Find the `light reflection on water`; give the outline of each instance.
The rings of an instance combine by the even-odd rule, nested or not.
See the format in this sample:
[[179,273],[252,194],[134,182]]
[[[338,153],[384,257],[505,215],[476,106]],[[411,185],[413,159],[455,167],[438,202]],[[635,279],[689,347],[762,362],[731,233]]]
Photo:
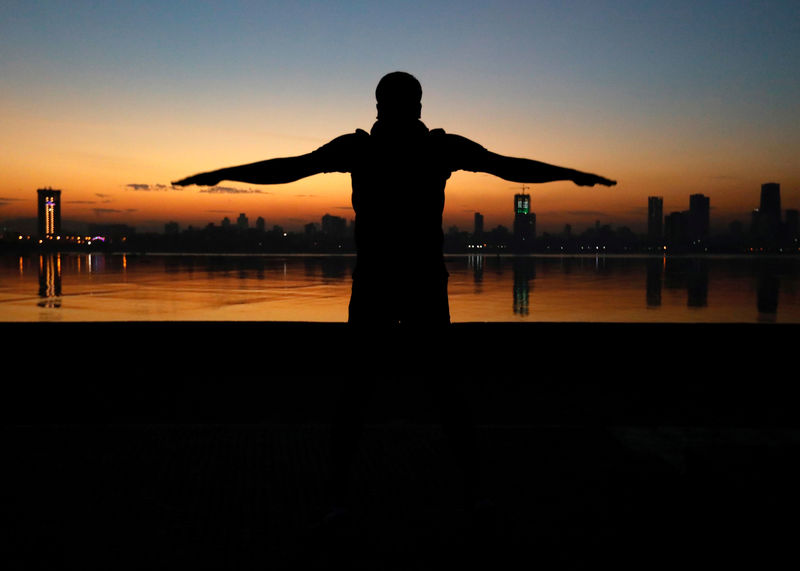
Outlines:
[[[0,256],[0,321],[346,321],[354,256],[279,256],[111,255],[48,254],[30,257]],[[655,322],[800,322],[800,262],[798,258],[717,257],[529,256],[455,256],[447,258],[452,321]],[[398,263],[398,272],[413,272],[413,255]]]

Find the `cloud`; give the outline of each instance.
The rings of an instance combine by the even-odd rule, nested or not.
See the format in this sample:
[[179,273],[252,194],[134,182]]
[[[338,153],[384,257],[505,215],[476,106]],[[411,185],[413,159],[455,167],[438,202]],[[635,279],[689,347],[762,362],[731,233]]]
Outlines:
[[143,192],[156,191],[183,190],[183,188],[170,184],[156,183],[158,184],[136,183],[129,183],[124,186],[128,189],[135,191],[145,191]]
[[100,216],[108,214],[130,213],[137,212],[139,209],[128,208],[130,209],[123,209],[101,208],[92,209],[96,215]]
[[27,199],[23,199],[10,197],[0,197],[0,207],[9,205],[10,204],[15,202],[19,202],[24,200],[27,201]]
[[263,191],[259,189],[241,189],[232,187],[214,186],[203,189],[199,191],[200,193],[219,194],[272,194],[272,193]]
[[[183,191],[184,187],[168,184],[158,183],[154,184],[142,183],[129,183],[125,185],[126,189],[139,192],[163,192],[172,190],[179,191]],[[273,193],[257,189],[250,188],[246,189],[224,186],[213,186],[199,190],[200,193],[216,194],[271,194]]]

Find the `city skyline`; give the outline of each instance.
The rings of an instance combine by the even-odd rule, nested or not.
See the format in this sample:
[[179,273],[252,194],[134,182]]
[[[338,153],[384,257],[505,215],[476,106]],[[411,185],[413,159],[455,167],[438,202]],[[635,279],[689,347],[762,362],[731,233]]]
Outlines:
[[[711,202],[709,197],[698,193],[689,196],[689,208],[663,214],[663,197],[653,196],[647,198],[647,231],[636,233],[626,226],[614,227],[596,220],[594,225],[582,230],[567,224],[558,232],[537,232],[536,215],[531,208],[530,195],[524,192],[516,194],[510,208],[514,217],[511,228],[501,225],[487,228],[483,214],[474,212],[472,229],[443,228],[443,250],[448,253],[473,253],[488,252],[518,254],[550,253],[575,254],[596,253],[778,253],[791,254],[800,252],[800,210],[782,209],[780,183],[768,182],[761,185],[759,205],[751,211],[748,224],[740,220],[731,223],[724,233],[711,230]],[[61,190],[46,188],[37,190],[37,232],[3,231],[0,236],[5,247],[27,250],[32,247],[49,252],[91,249],[141,251],[287,253],[350,253],[355,251],[354,232],[355,220],[326,213],[317,221],[306,222],[300,231],[286,229],[276,224],[268,225],[264,217],[258,216],[251,227],[249,217],[243,211],[233,220],[226,215],[216,224],[213,220],[202,226],[182,228],[177,221],[169,221],[157,232],[138,232],[136,227],[120,223],[90,224],[80,229],[61,224]],[[390,234],[381,234],[379,239],[392,239]]]
[[[648,196],[642,219],[632,225],[636,229],[635,233],[652,240],[670,236],[676,229],[670,227],[670,219],[685,217],[685,222],[672,222],[687,225],[683,232],[693,240],[730,232],[730,226],[723,228],[713,223],[711,199],[700,192],[687,196],[687,208],[665,211],[662,196]],[[182,225],[178,220],[166,220],[156,229],[140,229],[150,233],[176,233],[189,228],[199,229],[213,226],[218,223],[222,227],[250,228],[250,218],[254,220],[253,228],[258,228],[263,231],[276,228],[293,232],[307,232],[316,225],[325,233],[335,226],[338,234],[354,224],[355,218],[337,215],[327,212],[316,220],[302,220],[297,228],[286,228],[259,215],[250,216],[244,211],[235,216],[223,214],[223,218],[196,225]],[[472,227],[475,235],[482,234],[486,229],[501,228],[510,229],[514,235],[537,236],[543,234],[561,234],[569,227],[568,233],[579,229],[569,222],[554,230],[537,231],[537,219],[528,185],[522,185],[520,193],[515,194],[513,206],[507,209],[511,224],[487,224],[484,214],[476,211],[472,213],[471,226],[443,225],[443,231],[453,230],[466,231]],[[48,187],[37,189],[36,203],[37,216],[24,221],[19,228],[7,227],[2,230],[41,237],[60,233],[63,225],[61,214],[61,190]],[[762,225],[766,224],[774,229],[783,223],[784,214],[796,218],[798,209],[781,207],[781,183],[767,182],[760,185],[759,201],[754,203],[748,215],[731,222],[753,228],[758,224],[756,218],[762,218]],[[88,223],[88,227],[110,226],[126,227],[134,231],[141,230],[133,224],[123,220],[113,223]],[[599,220],[587,225],[587,229],[600,225],[633,229],[628,225]],[[69,228],[70,222],[68,217],[64,233],[83,234],[87,229]],[[73,225],[87,225],[85,221],[72,221]],[[46,224],[50,229],[46,232],[42,230]],[[53,224],[57,225],[57,231],[50,228]],[[31,231],[35,224],[37,231]]]
[[[129,2],[97,6],[77,2],[68,9],[58,2],[5,4],[0,27],[4,56],[0,64],[4,121],[4,176],[0,183],[0,221],[36,216],[26,201],[30,190],[49,186],[63,190],[71,218],[98,223],[129,223],[144,229],[160,228],[168,219],[199,226],[221,214],[248,212],[291,229],[329,213],[350,218],[348,175],[328,174],[274,187],[222,183],[217,187],[174,190],[169,182],[194,172],[272,157],[305,153],[346,132],[370,127],[374,119],[374,87],[381,75],[398,68],[414,73],[423,82],[423,121],[473,139],[491,150],[604,174],[620,182],[612,189],[577,188],[570,183],[550,183],[530,188],[538,229],[553,232],[568,223],[580,228],[600,221],[633,227],[644,219],[647,196],[664,196],[664,212],[685,209],[685,196],[700,193],[711,197],[713,221],[744,220],[753,207],[751,193],[767,180],[780,181],[785,209],[800,208],[800,167],[796,158],[800,143],[800,80],[793,69],[800,53],[795,34],[798,16],[794,3],[735,4],[714,1],[701,3],[594,2],[568,6],[509,2],[492,4],[431,2],[414,8],[380,6],[366,10],[357,2],[254,6],[235,3],[189,6],[168,1],[147,9]],[[506,205],[520,187],[489,176],[457,172],[448,183],[445,224],[468,228],[476,211],[485,215],[487,226],[512,224]]]

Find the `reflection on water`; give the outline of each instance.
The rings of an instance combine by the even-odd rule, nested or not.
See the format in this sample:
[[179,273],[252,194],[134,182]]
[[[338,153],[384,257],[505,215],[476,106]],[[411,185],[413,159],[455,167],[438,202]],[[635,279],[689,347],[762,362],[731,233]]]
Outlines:
[[39,297],[43,299],[37,304],[41,307],[61,307],[61,258],[60,254],[48,254],[39,256]]
[[646,260],[647,276],[646,295],[648,307],[660,307],[662,298],[662,288],[674,290],[686,290],[688,307],[699,308],[708,306],[709,271],[708,258],[680,258],[674,259],[657,258]]
[[[109,320],[218,320],[345,321],[355,258],[347,256],[158,256],[45,254],[33,257],[0,257],[0,318],[4,321],[32,321],[53,318],[76,321]],[[470,256],[449,258],[451,312],[454,321],[631,321],[800,322],[799,258],[715,257],[535,257]],[[397,273],[414,271],[413,256],[398,264]]]
[[530,295],[532,287],[532,282],[535,278],[535,259],[531,257],[518,257],[513,259],[513,271],[514,275],[513,284],[513,313],[516,315],[525,316],[529,315],[529,311]]
[[656,308],[661,305],[662,295],[662,282],[666,258],[648,258],[646,261],[647,274],[646,287],[646,302],[648,307]]
[[758,312],[768,314],[776,314],[777,312],[779,289],[780,281],[778,277],[772,274],[763,273],[758,276]]
[[[503,258],[472,256],[467,265],[480,289],[475,288],[475,293],[491,297],[498,286],[510,289],[513,300],[511,310],[514,319],[580,321],[713,321],[728,322],[777,321],[781,298],[783,302],[780,314],[784,321],[793,322],[800,320],[797,291],[799,258],[717,257],[616,257],[612,256],[564,257],[535,256]],[[513,278],[502,277],[493,284],[486,279],[493,267],[500,276],[510,268]],[[470,314],[466,320],[493,320],[491,316]]]

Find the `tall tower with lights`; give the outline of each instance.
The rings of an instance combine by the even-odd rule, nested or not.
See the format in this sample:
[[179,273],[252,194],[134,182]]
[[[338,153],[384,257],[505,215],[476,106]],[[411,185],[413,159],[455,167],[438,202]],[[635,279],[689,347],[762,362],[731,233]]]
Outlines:
[[38,227],[39,237],[43,239],[50,239],[58,236],[61,232],[61,207],[60,203],[61,195],[61,191],[49,188],[37,189],[38,199]]
[[523,192],[514,196],[514,209],[515,215],[513,229],[514,242],[516,249],[525,250],[532,248],[535,235],[535,225],[536,221],[534,213],[530,211],[530,195],[524,192],[526,187],[523,187]]

